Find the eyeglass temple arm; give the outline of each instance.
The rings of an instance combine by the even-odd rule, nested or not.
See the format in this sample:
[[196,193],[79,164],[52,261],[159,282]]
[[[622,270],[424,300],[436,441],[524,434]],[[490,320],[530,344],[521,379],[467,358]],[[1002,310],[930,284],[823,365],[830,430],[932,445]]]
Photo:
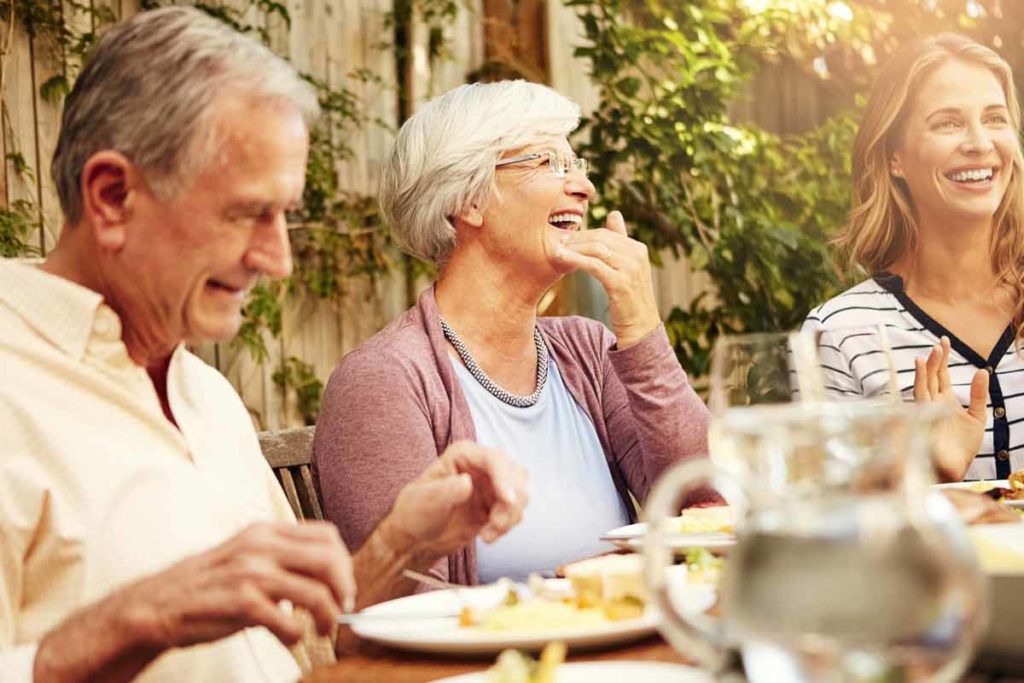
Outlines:
[[515,163],[519,163],[525,161],[529,161],[538,159],[542,157],[542,155],[538,153],[532,153],[524,155],[499,160],[495,164],[495,166],[502,166]]

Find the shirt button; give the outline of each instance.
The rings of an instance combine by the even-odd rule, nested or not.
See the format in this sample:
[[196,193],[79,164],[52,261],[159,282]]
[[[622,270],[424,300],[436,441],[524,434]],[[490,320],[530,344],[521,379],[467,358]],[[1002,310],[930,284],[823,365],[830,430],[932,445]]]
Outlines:
[[1005,415],[1005,410],[1004,408],[1000,406],[1001,407],[996,407],[994,410],[994,416],[997,418],[1003,418]]
[[1007,461],[1009,458],[1009,454],[1007,450],[1000,450],[996,455],[997,459],[1001,461]]

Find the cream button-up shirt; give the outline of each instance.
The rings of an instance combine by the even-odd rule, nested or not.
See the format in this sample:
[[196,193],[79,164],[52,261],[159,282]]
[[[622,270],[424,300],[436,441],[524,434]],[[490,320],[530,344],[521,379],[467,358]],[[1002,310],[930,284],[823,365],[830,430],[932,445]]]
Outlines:
[[[172,356],[168,377],[168,398],[180,430],[166,420],[148,373],[131,360],[121,339],[121,321],[97,293],[28,265],[0,259],[0,680],[30,682],[37,641],[76,609],[98,601],[125,584],[164,569],[187,556],[214,547],[255,521],[295,519],[262,454],[248,412],[229,383],[215,370],[180,346]],[[167,651],[144,670],[139,681],[293,681],[301,674],[292,654],[267,629],[251,628],[210,644]]]

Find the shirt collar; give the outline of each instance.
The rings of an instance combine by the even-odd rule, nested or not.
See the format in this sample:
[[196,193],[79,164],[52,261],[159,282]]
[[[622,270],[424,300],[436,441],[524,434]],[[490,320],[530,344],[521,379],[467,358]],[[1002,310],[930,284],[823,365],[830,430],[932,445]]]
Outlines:
[[62,277],[48,273],[33,265],[9,259],[0,259],[0,302],[10,308],[41,335],[74,359],[83,358],[92,333],[120,338],[121,330],[120,320],[114,311],[103,303],[103,297],[96,292]]

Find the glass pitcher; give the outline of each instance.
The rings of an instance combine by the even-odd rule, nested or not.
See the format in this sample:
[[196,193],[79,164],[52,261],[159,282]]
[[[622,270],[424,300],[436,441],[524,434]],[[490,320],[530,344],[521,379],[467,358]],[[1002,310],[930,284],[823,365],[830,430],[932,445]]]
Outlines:
[[[957,513],[944,497],[932,488],[934,481],[929,458],[932,426],[944,413],[933,405],[859,401],[855,402],[755,406],[722,414],[718,428],[728,433],[731,447],[748,454],[745,467],[722,471],[706,460],[681,463],[659,480],[647,503],[646,578],[653,602],[662,616],[662,633],[672,645],[714,671],[725,670],[730,653],[738,649],[749,681],[953,681],[961,674],[986,623],[986,584]],[[664,572],[672,557],[665,542],[666,518],[678,513],[680,502],[693,487],[711,482],[737,509],[737,543],[727,557],[719,591],[722,617],[688,616],[675,603]]]

